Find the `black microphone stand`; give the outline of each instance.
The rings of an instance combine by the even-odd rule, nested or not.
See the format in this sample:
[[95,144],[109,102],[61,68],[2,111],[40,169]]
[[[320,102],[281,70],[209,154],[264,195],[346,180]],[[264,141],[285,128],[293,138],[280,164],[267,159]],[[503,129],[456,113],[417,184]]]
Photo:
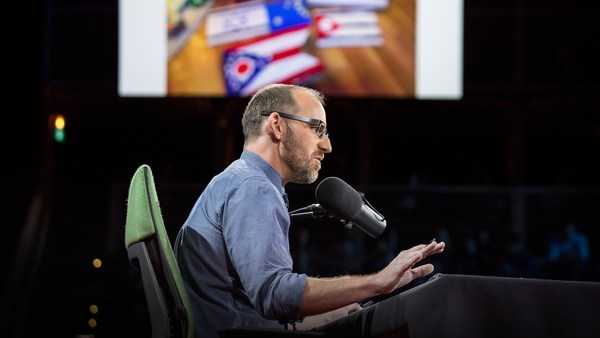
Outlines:
[[317,219],[325,217],[328,215],[328,212],[322,207],[318,204],[311,204],[311,205],[294,210],[289,212],[290,218],[300,218],[311,217]]
[[299,220],[308,218],[315,219],[324,219],[322,218],[337,219],[341,223],[349,230],[352,228],[353,223],[341,218],[325,209],[319,204],[311,204],[311,205],[294,210],[289,212],[290,218]]

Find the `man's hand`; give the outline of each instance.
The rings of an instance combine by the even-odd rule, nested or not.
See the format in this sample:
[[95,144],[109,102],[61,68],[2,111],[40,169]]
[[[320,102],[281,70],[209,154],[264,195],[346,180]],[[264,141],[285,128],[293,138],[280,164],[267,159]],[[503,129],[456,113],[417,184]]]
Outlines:
[[373,276],[373,280],[378,288],[378,293],[383,294],[389,293],[400,287],[405,285],[417,278],[430,274],[434,268],[432,264],[427,264],[420,266],[414,268],[415,264],[431,255],[440,253],[444,250],[445,246],[444,242],[437,243],[436,241],[432,241],[429,245],[421,244],[400,252],[385,268]]
[[433,271],[433,266],[430,264],[414,267],[416,263],[429,256],[444,251],[445,243],[432,241],[429,245],[421,244],[402,252],[389,263],[387,267],[375,274],[364,276],[346,276],[330,278],[319,278],[307,277],[300,312],[301,316],[309,316],[322,313],[341,308],[346,305],[364,300],[372,297],[390,292],[408,283],[417,278],[427,275]]

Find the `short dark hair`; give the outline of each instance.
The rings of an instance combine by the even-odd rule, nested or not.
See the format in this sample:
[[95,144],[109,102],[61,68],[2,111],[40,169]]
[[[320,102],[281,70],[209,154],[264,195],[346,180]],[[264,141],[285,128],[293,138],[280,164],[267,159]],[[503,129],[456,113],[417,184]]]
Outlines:
[[273,84],[265,87],[260,90],[252,97],[247,105],[242,118],[243,133],[246,141],[250,140],[260,135],[262,123],[266,118],[260,114],[265,111],[280,111],[295,114],[300,110],[294,98],[293,93],[294,90],[303,90],[307,91],[311,94],[324,106],[324,96],[319,92],[309,88],[294,85],[280,84]]

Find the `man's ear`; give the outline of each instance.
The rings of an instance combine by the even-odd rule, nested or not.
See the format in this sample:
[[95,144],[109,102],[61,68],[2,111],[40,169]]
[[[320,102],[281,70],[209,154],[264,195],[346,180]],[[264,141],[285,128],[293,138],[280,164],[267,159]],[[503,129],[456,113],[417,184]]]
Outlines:
[[276,114],[271,114],[268,118],[266,122],[266,124],[267,132],[273,142],[278,143],[282,140],[284,127],[282,123],[282,119]]

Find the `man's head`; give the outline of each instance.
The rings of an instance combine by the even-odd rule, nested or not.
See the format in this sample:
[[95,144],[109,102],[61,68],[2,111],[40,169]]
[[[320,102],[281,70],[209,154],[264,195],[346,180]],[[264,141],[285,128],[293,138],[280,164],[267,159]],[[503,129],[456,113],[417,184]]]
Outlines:
[[282,175],[285,182],[304,183],[313,183],[317,178],[324,154],[331,152],[331,144],[326,132],[326,118],[323,106],[323,97],[318,91],[298,86],[277,84],[268,86],[262,89],[253,96],[247,106],[242,119],[242,123],[246,147],[260,138],[268,139],[274,147],[279,159],[282,163]]

